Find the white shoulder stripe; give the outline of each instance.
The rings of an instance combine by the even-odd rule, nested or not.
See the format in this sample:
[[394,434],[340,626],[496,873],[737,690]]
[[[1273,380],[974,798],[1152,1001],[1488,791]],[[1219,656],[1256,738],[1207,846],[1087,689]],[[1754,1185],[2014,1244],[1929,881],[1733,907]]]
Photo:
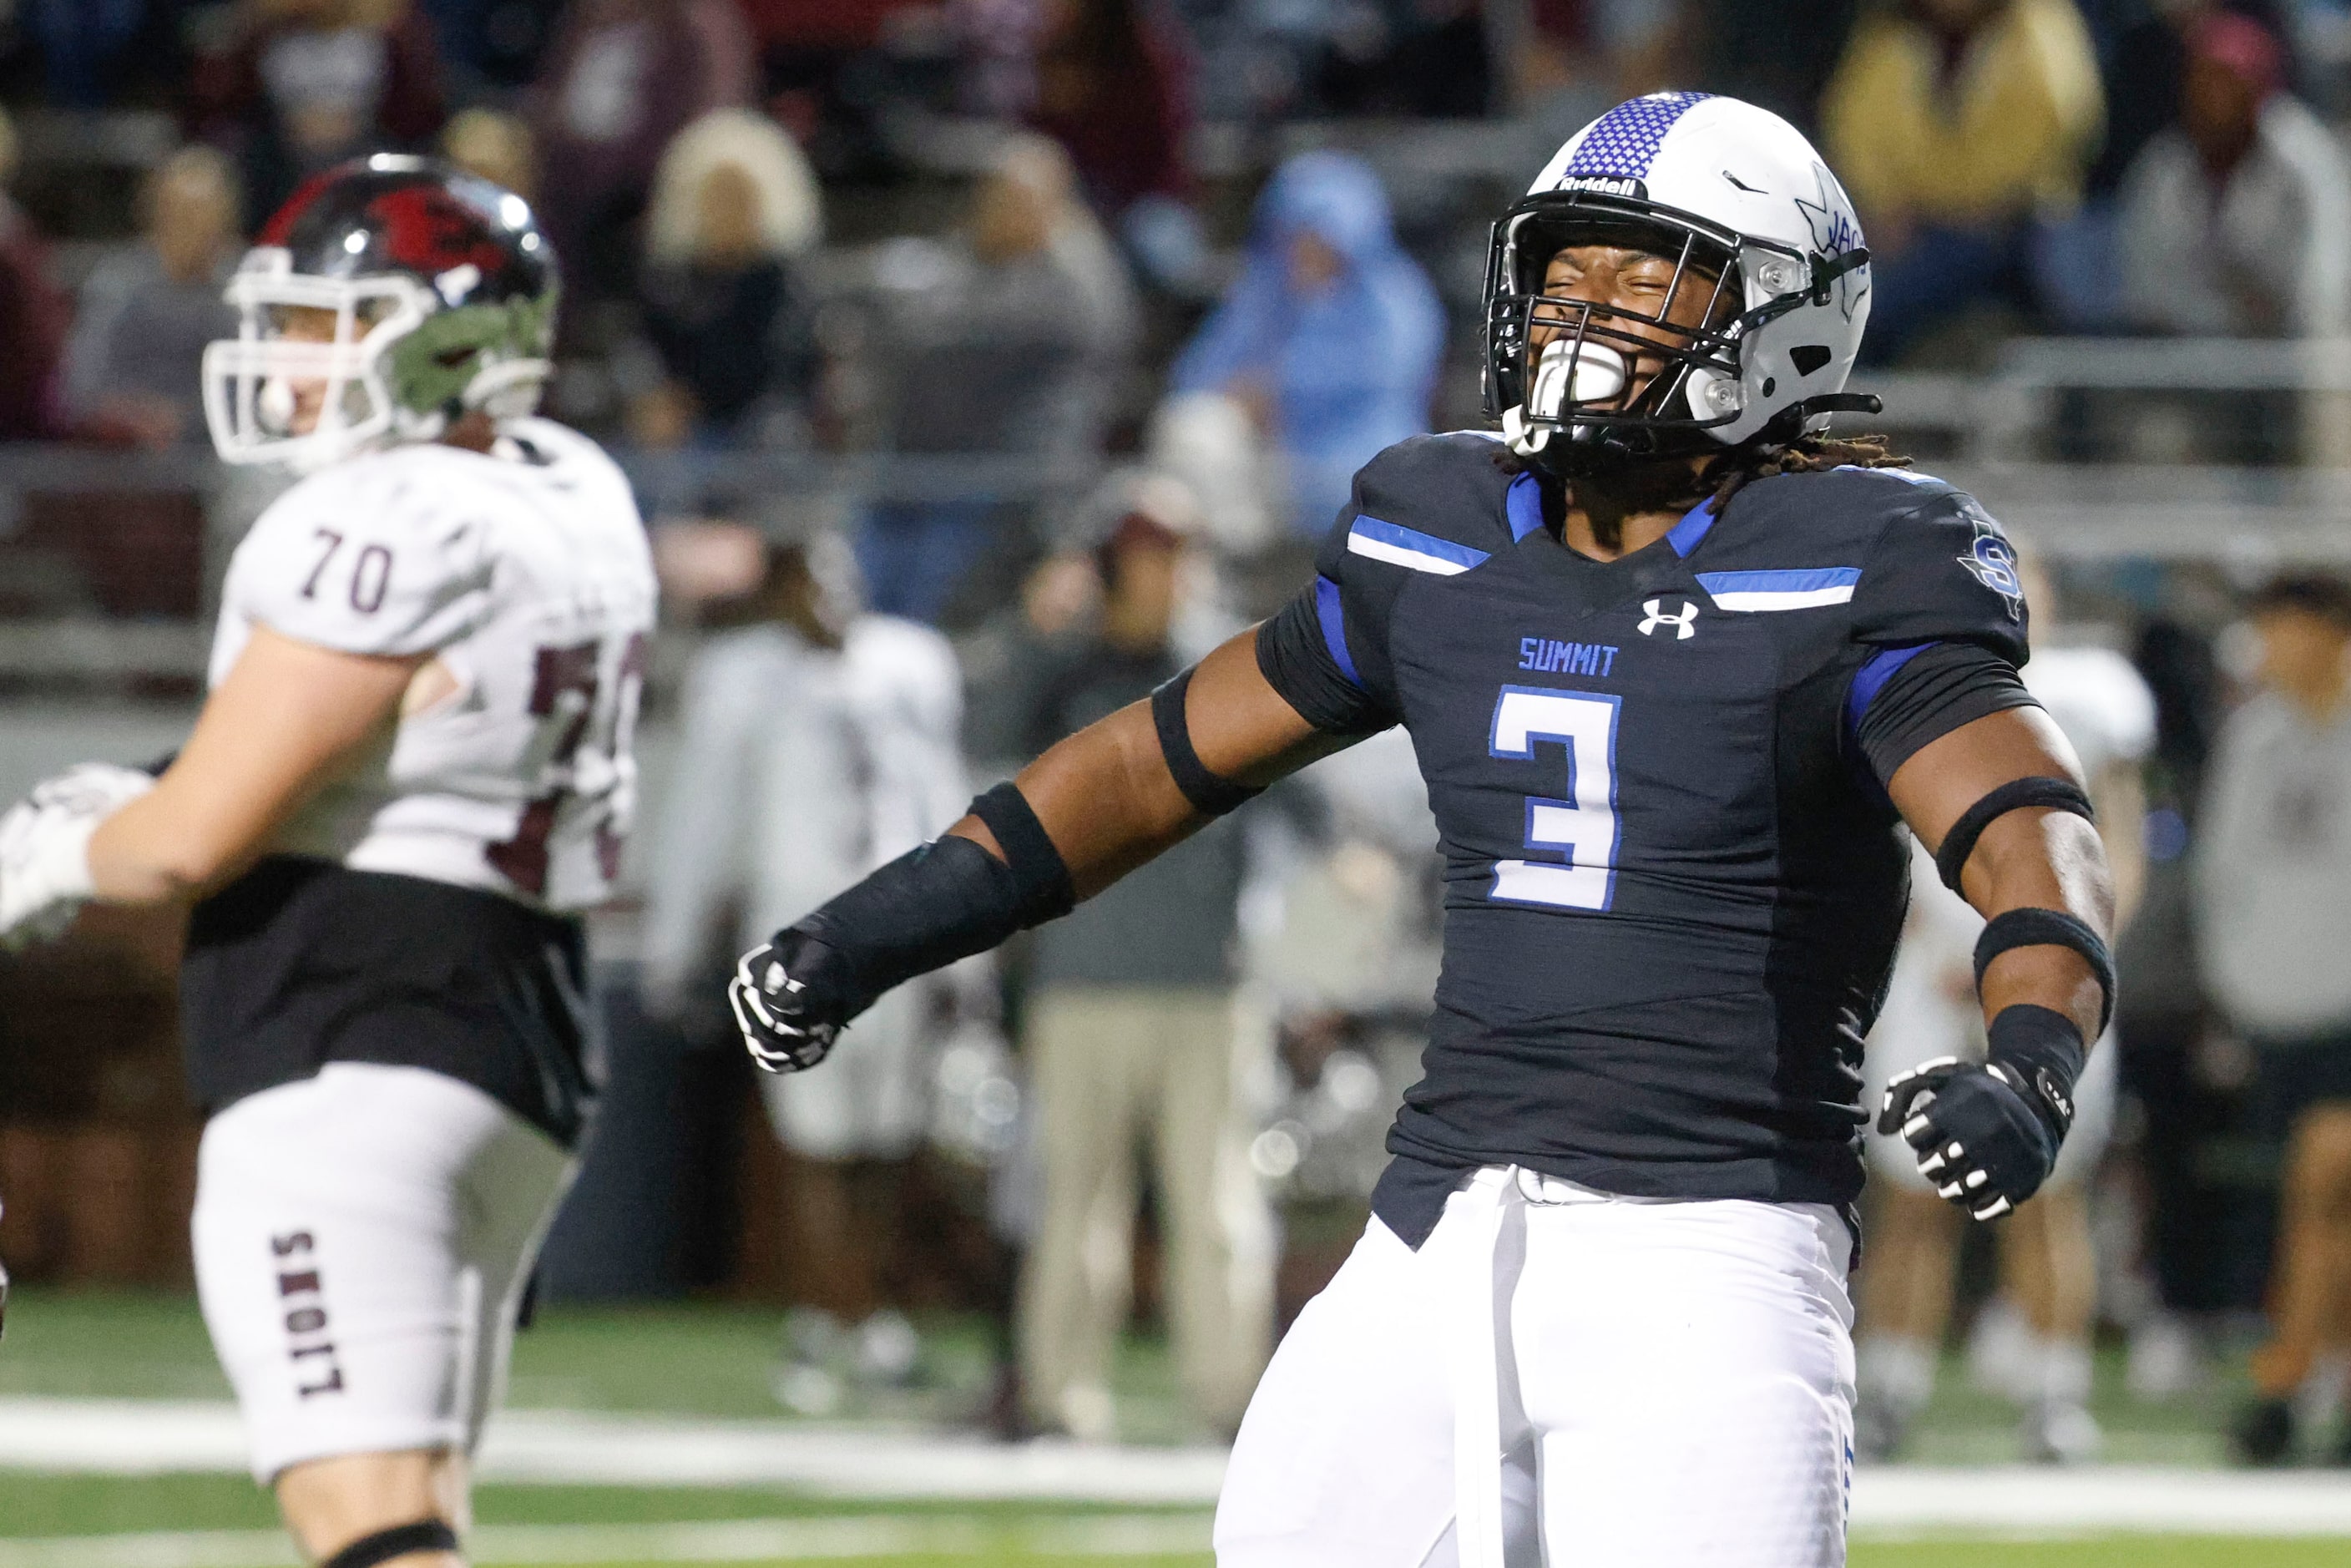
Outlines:
[[1351,553],[1435,575],[1448,576],[1467,571],[1489,559],[1488,552],[1366,515],[1359,515],[1350,528],[1347,548]]
[[1728,591],[1717,592],[1711,596],[1719,609],[1730,612],[1762,612],[1796,610],[1846,603],[1853,600],[1854,585],[1846,584],[1813,590]]
[[1361,534],[1350,534],[1347,547],[1350,552],[1398,566],[1442,576],[1456,575],[1469,570],[1468,564],[1368,538]]
[[1737,570],[1698,573],[1697,580],[1721,610],[1739,612],[1790,611],[1850,602],[1862,576],[1860,568],[1834,567],[1788,570]]

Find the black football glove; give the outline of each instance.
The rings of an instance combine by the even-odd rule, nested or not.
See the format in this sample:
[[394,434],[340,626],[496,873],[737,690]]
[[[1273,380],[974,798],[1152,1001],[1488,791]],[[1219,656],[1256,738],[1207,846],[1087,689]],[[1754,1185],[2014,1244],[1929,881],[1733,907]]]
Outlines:
[[838,950],[799,928],[779,931],[770,942],[743,956],[728,986],[728,998],[749,1055],[762,1070],[776,1073],[804,1071],[819,1064],[831,1050],[841,1028],[871,1001],[852,981],[847,962]]
[[2006,1062],[1979,1063],[1944,1056],[1901,1073],[1888,1082],[1877,1124],[1881,1135],[1900,1134],[1917,1153],[1918,1171],[1936,1186],[1938,1194],[1981,1221],[1999,1218],[2032,1196],[2048,1177],[2074,1114],[2070,1099],[2049,1073],[2038,1071],[2031,1082],[2018,1067]]

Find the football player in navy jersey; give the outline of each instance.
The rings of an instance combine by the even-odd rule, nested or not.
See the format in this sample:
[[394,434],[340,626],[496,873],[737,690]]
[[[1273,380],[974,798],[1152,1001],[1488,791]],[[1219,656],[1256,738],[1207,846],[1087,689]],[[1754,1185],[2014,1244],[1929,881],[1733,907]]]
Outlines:
[[1405,1097],[1364,1238],[1281,1344],[1239,1431],[1215,1533],[1226,1566],[1841,1563],[1851,1460],[1850,1207],[1860,1186],[1860,1044],[1882,997],[1907,897],[1909,833],[1989,922],[1975,955],[1989,1057],[1929,1062],[1892,1081],[1879,1111],[1944,1197],[1987,1219],[2025,1199],[2048,1174],[2071,1117],[2071,1090],[2109,1008],[2111,886],[2073,751],[2021,684],[2027,614],[2001,528],[1966,494],[1891,465],[1880,444],[1825,440],[1868,313],[1868,257],[1844,192],[1792,127],[1737,100],[1667,92],[1622,104],[1573,139],[1495,228],[1487,283],[1486,388],[1499,430],[1410,439],[1364,467],[1299,598],[1155,694],[1057,746],[952,829],[745,956],[729,993],[753,1055],[772,1071],[815,1065],[839,1030],[890,985],[1059,914],[1283,774],[1390,725],[1407,728],[1438,821],[1447,880],[1445,959],[1423,1079]]

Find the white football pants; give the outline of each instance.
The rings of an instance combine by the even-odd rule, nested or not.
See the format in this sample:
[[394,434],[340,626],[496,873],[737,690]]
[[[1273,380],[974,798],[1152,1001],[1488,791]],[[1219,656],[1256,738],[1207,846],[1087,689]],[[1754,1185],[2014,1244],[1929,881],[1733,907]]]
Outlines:
[[1440,1225],[1416,1253],[1375,1218],[1332,1284],[1308,1305],[1278,1350],[1239,1429],[1215,1523],[1218,1568],[1835,1568],[1844,1563],[1855,1376],[1846,1280],[1852,1241],[1844,1222],[1827,1206],[1621,1198],[1513,1167],[1488,1167],[1450,1197]]
[[330,1062],[317,1076],[252,1094],[211,1119],[202,1137],[192,1236],[204,1321],[245,1417],[256,1479],[266,1486],[288,1465],[333,1455],[428,1449],[470,1452],[503,1386],[516,1312],[540,1242],[575,1164],[551,1139],[476,1088],[423,1068]]

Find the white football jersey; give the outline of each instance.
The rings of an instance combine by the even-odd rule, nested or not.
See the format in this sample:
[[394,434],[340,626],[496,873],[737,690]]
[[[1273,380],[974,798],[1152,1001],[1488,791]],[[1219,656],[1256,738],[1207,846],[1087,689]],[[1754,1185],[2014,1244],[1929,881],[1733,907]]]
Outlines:
[[[1971,974],[1973,947],[1986,923],[1964,898],[1943,885],[1932,856],[1914,838],[1911,900],[1894,975],[1873,1040],[1906,1035],[1917,1040],[1911,1061],[1959,1052],[1980,1034],[1981,1017],[1973,1000],[1945,983],[1946,976]],[[2156,741],[2156,706],[2151,692],[2130,661],[2117,652],[2092,646],[2037,649],[2021,673],[2023,683],[2073,744],[2094,791],[2108,768],[2144,761]]]
[[298,642],[363,655],[433,655],[455,681],[449,695],[402,717],[394,732],[306,804],[278,832],[271,850],[492,891],[554,912],[584,909],[608,895],[635,804],[632,738],[658,595],[646,536],[625,476],[591,441],[551,421],[509,420],[489,455],[441,444],[407,446],[353,458],[303,480],[264,512],[233,556],[209,672],[214,685],[226,675],[258,624]]
[[2025,685],[2074,746],[2086,777],[2095,782],[2115,763],[2142,761],[2153,748],[2157,727],[2156,701],[2145,680],[2126,657],[2111,649],[2085,645],[2037,649],[2021,673]]
[[961,685],[958,664],[947,640],[925,626],[892,617],[864,614],[853,622],[838,652],[813,646],[784,625],[764,624],[720,633],[705,642],[687,679],[678,755],[648,887],[645,963],[653,987],[688,981],[712,913],[732,899],[739,909],[738,946],[753,944],[955,822],[969,802],[969,786],[960,753]]

